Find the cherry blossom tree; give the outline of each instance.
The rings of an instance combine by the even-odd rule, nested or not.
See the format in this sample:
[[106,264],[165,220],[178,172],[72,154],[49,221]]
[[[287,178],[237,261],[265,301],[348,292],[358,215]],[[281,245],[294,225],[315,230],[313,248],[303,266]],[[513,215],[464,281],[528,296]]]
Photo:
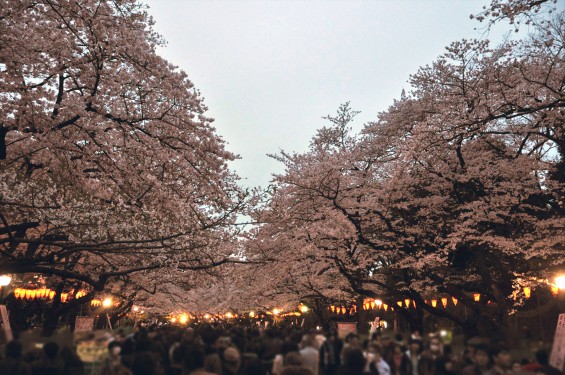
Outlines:
[[[543,290],[556,271],[563,267],[564,234],[563,187],[563,97],[564,58],[563,15],[543,22],[531,22],[532,34],[523,40],[510,40],[491,48],[488,42],[463,40],[450,45],[443,56],[411,77],[412,90],[406,93],[374,122],[366,125],[361,135],[351,135],[346,127],[355,114],[344,104],[336,117],[327,117],[333,125],[318,132],[307,152],[300,154],[282,153],[275,157],[285,165],[285,173],[276,177],[270,204],[258,217],[268,223],[259,230],[273,241],[280,241],[276,249],[285,249],[288,259],[316,262],[311,274],[326,267],[338,272],[352,291],[367,296],[383,295],[389,299],[408,298],[416,302],[418,315],[414,324],[421,324],[423,311],[455,321],[471,335],[478,329],[491,330],[507,326],[509,313],[520,306],[514,299],[524,285]],[[452,295],[468,307],[466,317],[428,305],[425,300],[437,294]],[[479,305],[472,300],[472,293],[478,291],[484,296]],[[522,8],[511,4],[516,18]]]
[[245,205],[247,193],[237,186],[237,176],[226,167],[236,156],[225,150],[223,140],[217,135],[198,91],[183,72],[156,54],[156,48],[164,42],[152,29],[152,20],[137,1],[4,0],[0,11],[0,273],[39,273],[57,278],[61,290],[71,282],[78,282],[92,290],[101,291],[112,281],[126,280],[150,291],[163,282],[181,281],[186,272],[206,269],[237,260],[233,256],[237,243],[236,217]]

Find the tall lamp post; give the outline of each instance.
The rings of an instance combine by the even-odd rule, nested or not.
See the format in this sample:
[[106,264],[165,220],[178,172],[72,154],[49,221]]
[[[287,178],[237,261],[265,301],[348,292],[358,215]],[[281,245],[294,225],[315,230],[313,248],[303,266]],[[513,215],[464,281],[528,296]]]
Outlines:
[[0,278],[0,303],[3,303],[4,297],[4,291],[5,287],[9,285],[11,282],[11,277],[7,275],[1,275]]

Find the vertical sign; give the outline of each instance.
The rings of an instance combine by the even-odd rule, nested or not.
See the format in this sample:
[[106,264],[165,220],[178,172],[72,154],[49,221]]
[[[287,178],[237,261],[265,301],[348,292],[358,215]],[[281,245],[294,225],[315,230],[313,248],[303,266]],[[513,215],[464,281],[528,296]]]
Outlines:
[[559,314],[559,316],[555,333],[550,360],[550,365],[562,371],[563,371],[565,363],[565,313]]
[[6,307],[5,305],[0,305],[1,327],[1,328],[4,332],[5,336],[7,342],[11,341],[13,338],[12,332]]

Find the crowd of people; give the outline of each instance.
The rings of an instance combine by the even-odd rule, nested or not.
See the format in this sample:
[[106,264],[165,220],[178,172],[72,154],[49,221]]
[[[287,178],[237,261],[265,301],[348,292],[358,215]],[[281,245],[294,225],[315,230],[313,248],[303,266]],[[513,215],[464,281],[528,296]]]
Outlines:
[[[399,334],[395,338],[376,334],[364,341],[355,333],[348,334],[342,341],[334,330],[324,334],[320,332],[306,332],[296,329],[261,329],[245,327],[225,327],[206,325],[186,328],[171,326],[139,329],[135,334],[127,335],[116,334],[107,344],[107,355],[97,364],[94,374],[107,375],[352,375],[360,374],[385,375],[493,375],[513,374],[560,375],[561,371],[548,365],[548,351],[537,350],[530,358],[516,360],[504,346],[480,340],[469,340],[463,353],[455,353],[449,345],[443,343],[439,335],[431,335],[424,340],[416,332],[406,340]],[[48,342],[40,349],[25,352],[19,340],[13,340],[7,344],[4,357],[0,362],[0,375],[90,375],[72,347],[60,347],[56,342]]]

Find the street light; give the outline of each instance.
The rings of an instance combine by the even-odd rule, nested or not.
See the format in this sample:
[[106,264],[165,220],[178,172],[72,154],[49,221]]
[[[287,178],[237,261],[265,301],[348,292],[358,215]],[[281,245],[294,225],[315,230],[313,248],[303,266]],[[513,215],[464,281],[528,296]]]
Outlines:
[[564,275],[560,275],[555,278],[555,284],[560,291],[565,291],[565,273]]
[[11,281],[11,277],[7,275],[1,275],[0,278],[0,303],[3,303],[4,297],[4,287],[9,285]]
[[9,285],[11,282],[11,277],[7,275],[1,275],[0,278],[0,287],[3,287]]

